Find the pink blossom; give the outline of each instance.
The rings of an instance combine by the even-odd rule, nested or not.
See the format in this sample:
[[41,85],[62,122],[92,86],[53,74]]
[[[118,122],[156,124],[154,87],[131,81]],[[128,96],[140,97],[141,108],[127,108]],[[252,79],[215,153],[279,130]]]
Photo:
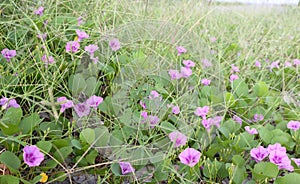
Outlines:
[[154,90],[150,92],[149,99],[155,99],[160,97],[160,94],[156,91]]
[[258,134],[258,132],[255,128],[251,128],[248,126],[246,126],[245,129],[248,133],[254,135],[254,134]]
[[208,114],[210,108],[207,106],[203,106],[205,107],[197,107],[197,108],[194,113],[195,113],[195,115],[202,117],[204,119],[205,119],[207,114]]
[[61,106],[60,111],[60,113],[63,113],[66,109],[74,107],[74,105],[72,101],[67,99],[66,97],[59,97],[58,99],[57,97],[57,102],[59,102]]
[[230,81],[232,82],[240,77],[237,76],[239,75],[233,74],[231,75],[230,76]]
[[193,61],[189,60],[183,60],[183,64],[186,65],[184,66],[190,68],[195,66],[195,63]]
[[142,102],[142,100],[140,100],[139,104],[141,105],[143,109],[146,109],[146,103]]
[[260,162],[269,155],[268,149],[267,149],[262,146],[257,147],[259,148],[255,148],[251,149],[250,154],[252,158],[254,158],[256,162]]
[[47,36],[47,33],[42,33],[44,34],[38,34],[37,37],[38,38],[42,40],[45,40]]
[[181,162],[182,163],[191,167],[193,167],[198,163],[200,159],[201,153],[193,148],[186,148],[184,151],[179,154],[179,158]]
[[129,162],[119,162],[120,167],[121,169],[122,175],[126,175],[126,174],[135,172],[135,170]]
[[78,40],[79,42],[83,40],[84,39],[89,38],[89,35],[84,31],[76,30],[76,33],[78,37]]
[[34,10],[34,14],[42,16],[43,15],[44,7],[40,6],[42,7],[40,7],[36,10]]
[[77,20],[78,23],[77,24],[79,27],[82,23],[83,25],[83,17],[78,17]]
[[208,133],[210,131],[212,126],[213,126],[213,123],[210,118],[208,119],[202,119],[202,121],[201,122],[204,127],[207,131]]
[[74,108],[75,111],[79,118],[80,118],[84,116],[88,116],[90,113],[90,108],[88,104],[86,103],[79,103],[75,105]]
[[211,81],[211,80],[205,78],[201,80],[201,83],[205,86],[206,86],[210,85]]
[[291,63],[288,61],[286,61],[284,65],[286,66],[284,67],[288,67],[286,68],[291,67],[292,67],[292,63]]
[[29,146],[26,145],[23,150],[23,159],[26,164],[30,167],[39,166],[44,159],[44,154],[40,152],[39,148],[36,146],[35,145]]
[[296,66],[300,65],[300,59],[294,59],[293,62],[295,66]]
[[291,158],[291,160],[293,160],[299,168],[300,166],[300,158]]
[[213,43],[217,41],[217,38],[215,37],[210,37],[210,41]]
[[255,66],[259,68],[261,68],[261,64],[257,59],[255,62]]
[[5,59],[9,62],[10,60],[11,59],[17,55],[16,50],[10,50],[6,48],[2,50],[1,53]]
[[222,116],[217,116],[213,118],[211,118],[212,124],[216,126],[218,128],[220,128],[220,123],[222,122],[223,118]]
[[240,72],[239,68],[233,64],[231,66],[232,70],[231,71],[232,73],[235,72],[237,73]]
[[145,111],[141,111],[141,116],[142,116],[144,120],[142,120],[142,123],[146,122],[145,121],[148,117],[148,113]]
[[180,109],[179,106],[173,106],[172,109],[172,113],[177,115],[178,114],[180,113]]
[[109,45],[112,50],[115,51],[119,50],[121,48],[121,44],[119,40],[117,38],[113,38],[115,39],[110,40]]
[[213,66],[211,62],[207,59],[204,59],[202,60],[203,68],[207,68]]
[[239,117],[235,115],[233,116],[233,120],[241,125],[242,125],[242,119]]
[[181,67],[181,73],[182,77],[187,78],[191,76],[192,74],[192,70],[190,68],[186,67]]
[[293,171],[294,169],[292,165],[291,166],[291,162],[290,160],[285,152],[277,151],[273,151],[271,152],[270,153],[269,158],[270,162],[271,162],[277,165],[279,169],[285,169],[289,171]]
[[95,95],[94,95],[92,96],[88,99],[87,98],[86,104],[90,107],[94,108],[96,111],[98,107],[103,101],[103,98]]
[[182,75],[178,70],[169,70],[169,74],[171,78],[171,80],[174,80],[179,79],[183,76]]
[[96,45],[92,44],[91,44],[87,46],[85,46],[85,51],[89,53],[91,59],[95,58],[94,57],[94,52],[100,48]]
[[187,52],[187,51],[184,47],[180,46],[177,46],[176,48],[178,52],[178,56],[180,56],[182,54]]
[[177,147],[186,145],[187,141],[187,137],[183,134],[177,131],[174,131],[169,134],[169,139],[173,142],[175,142],[174,147]]
[[152,115],[148,116],[148,117],[151,129],[152,128],[154,128],[157,123],[158,123],[160,119],[159,120],[158,116],[155,116]]
[[0,105],[1,105],[3,109],[8,109],[12,107],[15,108],[19,108],[20,106],[14,98],[10,99],[6,98],[7,97],[2,97],[0,100]]
[[278,70],[279,66],[279,62],[281,61],[278,60],[273,62],[269,65],[270,71],[274,70],[273,69],[273,68],[277,68]]
[[292,130],[297,131],[300,127],[300,122],[298,121],[289,121],[287,125],[287,128]]
[[253,118],[253,121],[256,122],[264,120],[264,116],[261,114],[255,114]]
[[67,41],[66,48],[66,52],[73,52],[73,53],[77,52],[80,47],[80,45],[78,41],[69,41],[68,43]]
[[280,143],[276,143],[273,145],[269,145],[268,147],[268,151],[271,152],[275,151],[279,152],[283,152],[286,153],[286,148],[281,146],[281,144]]
[[51,56],[48,57],[48,59],[46,55],[43,55],[41,59],[45,64],[46,69],[47,68],[49,64],[53,64],[55,61],[53,57]]

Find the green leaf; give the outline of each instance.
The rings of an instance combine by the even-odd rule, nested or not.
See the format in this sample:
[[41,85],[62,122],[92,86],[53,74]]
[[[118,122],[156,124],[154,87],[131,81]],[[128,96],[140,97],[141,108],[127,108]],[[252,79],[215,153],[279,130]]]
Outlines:
[[231,119],[230,119],[225,122],[223,122],[218,130],[227,138],[229,138],[229,135],[233,133],[234,133],[239,130],[241,126],[237,123]]
[[91,145],[92,144],[94,143],[95,137],[95,132],[94,130],[90,128],[87,128],[83,130],[80,134],[80,140],[86,142]]
[[278,166],[270,162],[261,162],[259,163],[258,163],[254,166],[253,175],[255,179],[259,180],[263,180],[267,178],[273,178],[277,177],[279,171]]
[[249,93],[249,89],[246,83],[241,79],[238,79],[234,80],[232,84],[234,86],[232,86],[234,94],[235,94],[240,97],[245,96],[247,96]]
[[235,103],[235,99],[233,94],[228,92],[226,92],[225,95],[225,103],[227,107],[230,107],[234,105]]
[[3,184],[19,184],[20,180],[19,182],[19,178],[16,177],[11,175],[1,175],[0,178],[0,183]]
[[20,167],[21,166],[21,162],[19,158],[13,153],[9,151],[7,151],[3,152],[0,156],[0,162],[4,163],[11,171],[16,172]]
[[280,178],[276,179],[274,184],[298,184],[300,180],[300,174],[296,173],[291,173],[289,174],[288,174]]
[[95,94],[97,88],[98,90],[97,79],[95,77],[91,77],[86,80],[86,85],[85,94],[88,96],[93,96],[91,95]]
[[49,153],[52,147],[52,143],[48,141],[40,141],[36,143],[36,146],[41,150],[46,153]]
[[95,164],[95,160],[98,155],[98,152],[95,150],[90,150],[92,151],[85,156],[86,161],[90,164]]
[[108,127],[102,126],[101,127],[94,129],[94,135],[96,140],[95,145],[97,147],[102,147],[107,146],[108,142],[110,138],[110,134],[107,128]]
[[22,110],[21,108],[15,108],[11,107],[13,108],[9,108],[4,115],[1,120],[0,127],[2,130],[3,134],[8,135],[12,135],[19,132],[19,126],[21,119],[23,115]]
[[266,127],[262,127],[258,130],[260,138],[264,141],[264,143],[268,145],[269,144],[271,144],[272,138],[273,136],[272,131],[268,130]]
[[69,147],[65,147],[58,149],[60,150],[57,150],[53,156],[53,157],[59,161],[60,163],[64,162],[65,159],[71,154],[73,150],[71,146],[67,146]]
[[69,87],[71,90],[73,94],[73,95],[77,95],[81,92],[84,91],[87,85],[82,75],[80,74],[76,74],[72,76],[71,76],[69,80]]
[[75,139],[74,138],[71,142],[72,145],[76,148],[80,150],[82,149],[82,145],[79,143],[81,142]]
[[22,120],[19,126],[20,130],[25,134],[31,132],[33,129],[35,127],[42,121],[37,113],[34,113],[30,115],[31,116],[26,117],[23,119]]
[[258,82],[258,84],[257,82],[253,88],[254,94],[258,96],[259,97],[266,96],[269,92],[268,86],[265,82],[261,81]]
[[238,166],[240,167],[245,165],[245,161],[243,157],[239,155],[234,155],[232,158],[233,163]]
[[111,164],[111,169],[113,173],[115,176],[119,176],[122,175],[121,170],[121,169],[118,163],[115,163]]
[[167,134],[168,134],[176,130],[176,127],[172,124],[170,122],[164,121],[160,124],[161,129]]

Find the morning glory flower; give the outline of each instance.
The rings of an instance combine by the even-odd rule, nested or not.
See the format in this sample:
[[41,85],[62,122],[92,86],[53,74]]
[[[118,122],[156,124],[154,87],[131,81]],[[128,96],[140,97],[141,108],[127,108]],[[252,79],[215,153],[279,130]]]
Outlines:
[[75,105],[73,103],[70,99],[69,101],[66,97],[59,97],[58,99],[57,97],[57,102],[61,102],[60,107],[61,105],[60,112],[61,113],[63,113],[66,109],[71,108]]
[[232,119],[236,122],[240,124],[241,126],[242,124],[242,119],[239,117],[235,115],[234,115]]
[[85,46],[85,51],[89,53],[91,59],[94,58],[94,52],[98,50],[99,48],[97,45],[91,44],[87,46]]
[[121,48],[121,44],[119,40],[115,38],[113,39],[109,42],[109,44],[110,48],[114,51],[116,51],[120,49]]
[[34,14],[42,16],[43,15],[44,7],[40,6],[42,7],[37,8],[39,9],[34,10]]
[[186,65],[184,66],[190,68],[195,66],[195,63],[193,61],[189,60],[183,60],[183,64]]
[[79,118],[80,118],[84,116],[88,116],[90,113],[90,108],[88,104],[86,103],[79,103],[75,105],[74,108],[75,111]]
[[78,51],[80,47],[80,45],[78,41],[69,41],[68,43],[67,41],[66,48],[66,52],[70,52],[74,53]]
[[186,145],[187,141],[187,137],[183,134],[177,131],[174,131],[169,134],[169,138],[173,143],[174,141],[174,145],[175,149],[177,147]]
[[28,166],[29,164],[29,167],[39,166],[40,164],[44,159],[44,154],[40,152],[39,148],[37,146],[33,145],[31,146],[25,146],[23,150],[23,157],[24,161]]
[[251,128],[248,126],[246,126],[245,129],[248,133],[254,135],[254,134],[258,134],[258,132],[255,128]]
[[179,158],[181,162],[182,163],[191,167],[193,167],[199,162],[201,154],[200,152],[193,148],[186,148],[184,151],[179,154]]
[[121,170],[122,174],[125,175],[129,173],[135,172],[135,170],[129,162],[119,162],[119,163]]
[[95,109],[96,111],[98,107],[103,101],[103,98],[101,97],[99,97],[95,95],[91,96],[88,100],[87,98],[86,104],[91,107]]
[[255,114],[253,118],[253,121],[256,122],[264,120],[264,116],[261,114]]
[[203,106],[205,107],[197,107],[194,113],[194,114],[203,118],[204,119],[205,119],[207,114],[208,114],[209,110],[209,107],[207,106]]
[[270,162],[271,162],[277,165],[279,169],[285,169],[289,171],[293,171],[294,169],[292,165],[291,166],[291,161],[288,157],[286,153],[281,151],[273,151],[271,152],[270,153],[269,158]]
[[10,50],[6,48],[2,50],[1,53],[5,59],[9,62],[10,60],[11,59],[16,56],[16,50]]
[[287,125],[287,128],[292,130],[297,131],[300,127],[300,122],[298,121],[289,121]]
[[230,81],[232,82],[240,77],[237,76],[239,75],[233,74],[231,75],[230,76]]
[[269,153],[268,149],[264,148],[263,146],[259,146],[259,147],[251,149],[250,153],[251,157],[255,159],[256,162],[260,162],[269,155]]
[[204,86],[208,86],[211,82],[211,80],[205,78],[201,80],[201,82]]
[[169,72],[168,72],[171,78],[171,80],[174,80],[179,79],[183,76],[182,75],[178,70],[169,70]]
[[192,72],[191,68],[185,67],[181,67],[181,71],[180,72],[182,76],[182,77],[187,78],[191,76],[192,74]]
[[78,40],[79,42],[83,40],[84,39],[89,38],[89,35],[84,31],[76,30],[76,33],[78,37]]
[[184,47],[180,46],[177,46],[176,48],[178,52],[178,56],[180,56],[182,54],[187,52],[187,51]]

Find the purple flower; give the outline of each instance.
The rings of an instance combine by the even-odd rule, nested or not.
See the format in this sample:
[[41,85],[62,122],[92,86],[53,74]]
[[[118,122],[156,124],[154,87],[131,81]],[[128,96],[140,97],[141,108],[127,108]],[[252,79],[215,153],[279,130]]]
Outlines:
[[258,132],[255,128],[251,128],[248,126],[246,126],[245,129],[248,133],[254,135],[254,134],[258,134]]
[[286,61],[284,65],[286,66],[284,67],[292,67],[292,63],[288,61]]
[[230,76],[230,81],[232,82],[240,77],[237,76],[239,75],[233,74],[231,75]]
[[94,64],[96,64],[98,61],[98,57],[94,57],[96,58],[91,58]]
[[78,40],[79,42],[83,40],[84,39],[89,38],[89,35],[84,31],[76,30],[76,33],[78,37]]
[[0,100],[0,104],[1,106],[5,105],[8,101],[8,98],[4,97],[3,96]]
[[270,153],[269,158],[270,162],[271,162],[277,165],[279,169],[285,169],[289,171],[293,171],[294,169],[292,165],[291,166],[291,162],[290,160],[285,152],[277,151],[273,151],[271,152]]
[[253,118],[253,121],[256,122],[264,120],[264,116],[261,114],[255,114]]
[[37,37],[38,38],[42,40],[45,40],[47,36],[47,33],[42,33],[44,34],[38,34]]
[[112,39],[109,43],[110,48],[114,51],[116,51],[120,49],[121,47],[121,45],[118,39],[114,38],[115,39]]
[[12,107],[15,108],[19,108],[20,106],[15,99],[11,99],[9,100],[8,98],[4,97],[3,96],[0,100],[0,105],[1,105],[3,109],[7,109]]
[[40,6],[42,7],[40,7],[36,10],[34,10],[34,14],[42,16],[40,15],[43,15],[44,7]]
[[16,50],[10,50],[6,48],[2,50],[1,53],[5,59],[9,62],[11,58],[15,57],[16,55]]
[[180,56],[182,54],[187,52],[187,51],[184,47],[180,46],[177,46],[176,48],[178,52],[178,56]]
[[95,95],[91,96],[88,100],[87,98],[86,104],[90,107],[94,108],[96,111],[98,107],[103,101],[103,98],[101,97],[99,97]]
[[47,68],[49,64],[53,64],[55,61],[53,57],[51,55],[48,59],[46,55],[43,55],[41,59],[45,64],[46,69]]
[[210,118],[208,119],[202,119],[202,121],[201,122],[204,127],[207,131],[208,133],[213,125],[213,123]]
[[79,27],[82,23],[83,25],[83,17],[78,17],[77,20],[78,23],[77,24]]
[[169,72],[168,72],[171,78],[171,80],[174,80],[179,79],[183,76],[182,75],[178,70],[169,70]]
[[201,153],[193,148],[186,148],[184,151],[179,154],[179,158],[181,162],[182,163],[191,167],[195,166],[199,161],[200,159]]
[[231,66],[232,70],[231,68],[231,73],[237,72],[236,73],[240,72],[239,68],[233,64]]
[[184,66],[190,68],[195,66],[195,63],[193,61],[189,60],[183,60],[183,64],[186,65]]
[[30,166],[29,167],[39,166],[40,164],[44,159],[44,154],[40,152],[39,148],[36,146],[35,145],[29,146],[26,145],[23,150],[23,159],[26,164]]
[[213,43],[216,42],[217,38],[215,37],[210,37],[210,41]]
[[211,118],[211,120],[212,124],[216,126],[218,128],[220,128],[220,123],[222,122],[223,118],[222,116],[217,116],[213,118]]
[[141,99],[139,103],[143,109],[144,109],[148,108],[146,107],[146,103],[142,102],[142,101]]
[[241,125],[242,125],[242,119],[239,117],[235,115],[233,116],[233,120]]
[[172,113],[177,115],[178,114],[180,113],[180,109],[179,106],[173,106],[172,109]]
[[269,155],[269,153],[268,149],[264,148],[263,146],[259,146],[259,147],[251,149],[250,153],[251,157],[255,159],[256,162],[260,162]]
[[57,97],[57,102],[61,102],[60,106],[61,104],[60,113],[63,113],[66,109],[71,108],[75,105],[73,103],[70,99],[69,101],[66,97],[59,97],[58,99]]
[[69,41],[68,43],[67,41],[66,48],[66,52],[73,52],[73,53],[77,52],[80,47],[80,45],[78,41]]
[[141,111],[141,115],[143,118],[142,122],[143,124],[148,117],[148,113],[145,111]]
[[300,127],[300,122],[298,121],[289,121],[287,125],[287,128],[292,130],[297,131]]
[[300,158],[291,158],[291,160],[293,160],[299,168],[300,166]]
[[281,144],[279,143],[275,143],[274,145],[270,145],[268,146],[268,150],[270,153],[275,151],[279,152],[283,152],[286,153],[286,148],[281,146]]
[[75,105],[74,108],[75,111],[79,118],[83,117],[84,116],[88,116],[90,112],[90,108],[88,104],[84,103],[79,103]]
[[296,66],[300,65],[300,59],[294,59],[293,62],[295,66]]
[[281,62],[279,60],[277,61],[272,62],[269,66],[271,72],[273,68],[277,68],[278,70],[279,66],[279,62]]
[[154,128],[157,123],[158,123],[160,119],[159,120],[158,116],[155,116],[152,115],[148,116],[148,118],[150,123],[150,127],[153,128]]
[[174,131],[169,134],[169,138],[172,142],[176,143],[174,145],[174,147],[184,146],[187,142],[187,137],[183,134],[177,131]]
[[212,64],[209,60],[205,59],[202,60],[203,68],[207,68],[212,66]]
[[135,172],[135,170],[129,162],[119,162],[119,163],[121,170],[122,174],[124,175],[130,173]]
[[156,91],[154,90],[150,92],[149,99],[155,99],[160,97],[160,94]]
[[182,77],[187,78],[192,75],[192,70],[190,68],[186,67],[181,67],[181,73]]
[[195,115],[202,117],[204,119],[205,119],[207,114],[208,114],[209,110],[209,107],[207,106],[203,106],[205,107],[197,107],[197,108],[194,113],[195,113]]
[[94,58],[94,52],[100,48],[96,45],[92,44],[91,44],[87,46],[85,46],[85,51],[89,53],[91,59]]
[[201,80],[201,82],[204,86],[208,86],[211,82],[211,80],[205,78]]
[[255,66],[259,68],[261,68],[261,64],[257,59],[255,62]]

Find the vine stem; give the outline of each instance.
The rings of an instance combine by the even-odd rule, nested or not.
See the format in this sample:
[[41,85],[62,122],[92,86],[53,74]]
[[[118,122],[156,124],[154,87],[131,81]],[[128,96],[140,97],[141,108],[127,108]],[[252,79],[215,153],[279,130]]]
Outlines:
[[48,88],[48,91],[50,99],[51,105],[51,109],[52,109],[55,120],[58,120],[59,117],[56,109],[54,100],[53,91],[52,87]]

